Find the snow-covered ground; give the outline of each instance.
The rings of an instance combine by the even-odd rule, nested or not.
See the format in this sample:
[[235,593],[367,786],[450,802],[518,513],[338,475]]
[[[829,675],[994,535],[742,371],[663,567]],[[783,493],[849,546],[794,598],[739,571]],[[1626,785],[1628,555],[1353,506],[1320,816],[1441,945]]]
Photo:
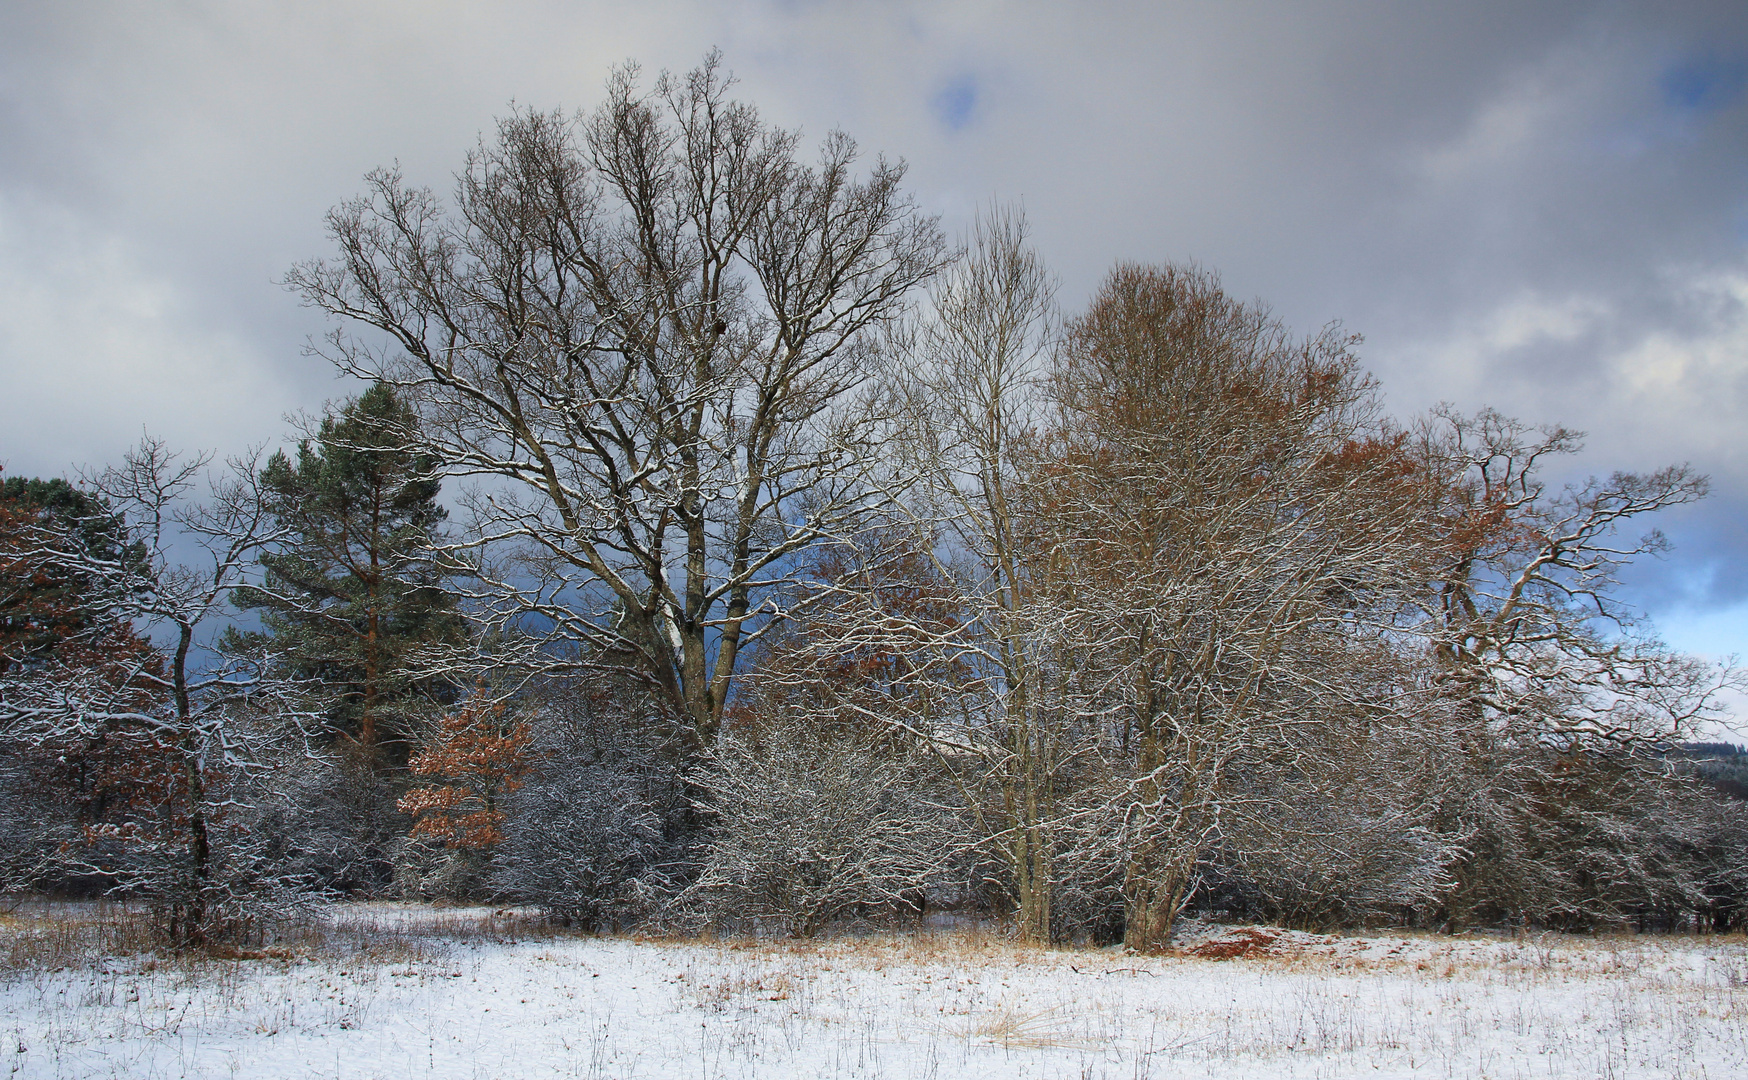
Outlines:
[[1214,928],[1188,936],[1189,955],[1140,959],[1112,950],[1027,950],[975,935],[898,936],[816,943],[681,943],[541,935],[515,919],[379,905],[341,910],[330,935],[244,959],[196,962],[139,955],[61,964],[22,937],[43,931],[40,919],[0,922],[0,949],[10,947],[14,966],[0,974],[0,1073],[26,1077],[494,1078],[1099,1077],[1748,1077],[1748,947],[1739,939],[1529,937],[1518,940],[1391,935],[1337,938]]

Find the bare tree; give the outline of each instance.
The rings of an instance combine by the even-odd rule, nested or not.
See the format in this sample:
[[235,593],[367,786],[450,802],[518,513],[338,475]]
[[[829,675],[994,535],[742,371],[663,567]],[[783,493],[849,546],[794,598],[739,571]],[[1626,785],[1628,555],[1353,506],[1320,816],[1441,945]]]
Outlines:
[[904,312],[907,294],[939,267],[942,246],[935,220],[919,215],[900,187],[905,167],[878,159],[864,178],[855,175],[856,145],[842,133],[829,134],[814,167],[797,159],[798,135],[763,123],[755,109],[732,98],[715,53],[698,70],[639,92],[635,66],[612,75],[604,104],[586,119],[527,112],[501,122],[495,140],[470,153],[450,210],[390,169],[370,174],[368,193],[329,214],[339,257],[298,266],[287,279],[314,307],[386,335],[388,348],[337,331],[323,352],[344,371],[389,383],[422,414],[421,448],[480,483],[471,502],[480,546],[514,545],[515,561],[480,567],[500,619],[532,619],[599,647],[590,656],[630,656],[670,703],[694,748],[713,742],[744,649],[758,633],[764,593],[798,549],[850,530],[870,500],[863,478],[883,417],[861,390],[884,363],[878,332]]
[[[84,478],[124,531],[116,550],[94,550],[77,535],[77,522],[38,531],[31,559],[91,583],[84,598],[94,639],[84,649],[57,651],[49,661],[8,672],[0,689],[0,716],[12,738],[45,744],[72,739],[104,749],[115,812],[85,829],[85,844],[71,849],[86,871],[108,878],[122,891],[144,895],[156,910],[166,933],[176,944],[197,944],[238,928],[262,883],[261,836],[247,837],[237,831],[238,794],[277,733],[253,719],[271,699],[291,688],[263,680],[261,663],[204,652],[203,630],[228,611],[231,598],[253,569],[258,548],[277,539],[259,485],[256,458],[234,460],[198,503],[188,498],[210,463],[206,456],[183,461],[149,437],[121,465]],[[121,630],[122,648],[108,647]]]
[[1073,751],[1068,734],[1079,714],[1065,706],[1062,680],[1073,650],[1054,633],[1062,622],[1033,579],[1045,573],[1029,506],[1042,398],[1038,390],[1055,340],[1054,282],[1028,243],[1026,222],[1018,210],[995,208],[980,215],[950,268],[935,279],[927,310],[906,342],[908,360],[894,382],[904,406],[902,434],[885,448],[904,482],[880,524],[816,559],[809,577],[808,614],[757,671],[761,703],[785,686],[784,709],[809,709],[817,724],[857,723],[888,732],[908,749],[932,749],[979,826],[981,843],[997,864],[1023,940],[1044,941],[1051,936],[1057,781]]
[[[933,716],[932,731],[949,738],[949,764],[1007,876],[1022,940],[1049,940],[1057,854],[1054,830],[1058,774],[1072,755],[1064,673],[1071,659],[1049,591],[1038,588],[1037,576],[1048,574],[1030,518],[1042,398],[1038,392],[1056,342],[1055,282],[1028,242],[1027,222],[1016,208],[994,208],[979,216],[953,270],[940,277],[904,383],[911,422],[905,447],[917,456],[909,473],[920,479],[908,503],[925,550],[941,552],[940,576],[953,584],[960,619],[936,646],[973,677],[956,677],[954,707]],[[951,665],[935,665],[933,672],[952,673]]]
[[1266,756],[1291,755],[1305,733],[1390,709],[1368,662],[1395,624],[1405,554],[1414,539],[1416,485],[1400,483],[1400,440],[1380,426],[1370,383],[1358,370],[1350,337],[1333,329],[1297,342],[1264,309],[1227,298],[1211,275],[1193,269],[1122,266],[1112,273],[1084,315],[1070,326],[1064,357],[1052,382],[1060,450],[1044,511],[1078,640],[1100,657],[1102,699],[1109,703],[1112,780],[1107,823],[1087,833],[1122,868],[1126,944],[1145,951],[1166,943],[1202,855],[1216,839],[1237,795],[1229,782],[1233,768]]
[[1623,743],[1688,737],[1700,722],[1716,718],[1720,691],[1735,678],[1734,670],[1709,666],[1671,651],[1645,629],[1642,618],[1618,597],[1619,570],[1631,560],[1664,552],[1668,542],[1655,528],[1637,537],[1620,535],[1638,518],[1703,498],[1709,482],[1686,466],[1671,466],[1649,474],[1620,473],[1551,492],[1542,473],[1549,462],[1580,450],[1582,435],[1563,428],[1537,430],[1488,409],[1470,418],[1447,407],[1436,410],[1420,431],[1420,451],[1439,490],[1435,542],[1443,559],[1429,613],[1442,686],[1462,707],[1470,731],[1507,725],[1574,740]]
[[1659,554],[1668,545],[1658,530],[1631,536],[1639,518],[1704,497],[1708,482],[1684,465],[1645,474],[1621,473],[1554,490],[1544,477],[1547,468],[1581,449],[1581,434],[1563,428],[1535,429],[1488,409],[1470,417],[1443,406],[1419,428],[1416,450],[1436,499],[1425,546],[1436,558],[1423,606],[1424,632],[1432,647],[1431,684],[1448,713],[1452,766],[1440,788],[1437,826],[1463,853],[1452,865],[1455,887],[1444,905],[1446,921],[1541,918],[1573,926],[1622,917],[1621,895],[1673,895],[1696,889],[1671,867],[1669,846],[1645,840],[1669,824],[1652,820],[1656,804],[1686,798],[1668,787],[1659,748],[1686,738],[1721,713],[1721,691],[1742,684],[1739,670],[1678,653],[1662,643],[1619,595],[1619,571],[1633,559]]

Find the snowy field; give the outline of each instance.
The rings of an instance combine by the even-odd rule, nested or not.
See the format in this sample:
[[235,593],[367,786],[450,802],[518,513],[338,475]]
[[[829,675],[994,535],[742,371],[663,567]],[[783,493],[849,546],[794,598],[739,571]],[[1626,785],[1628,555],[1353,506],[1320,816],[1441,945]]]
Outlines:
[[1748,948],[1740,939],[1531,937],[1517,940],[1390,935],[1339,938],[1217,927],[1187,936],[1185,955],[1142,959],[1111,950],[1027,950],[973,934],[901,936],[819,943],[683,943],[557,936],[516,915],[376,905],[334,909],[325,926],[288,945],[227,960],[159,958],[89,934],[68,907],[0,917],[0,1074],[22,1077],[477,1078],[617,1077],[1160,1078],[1193,1077],[1748,1077]]

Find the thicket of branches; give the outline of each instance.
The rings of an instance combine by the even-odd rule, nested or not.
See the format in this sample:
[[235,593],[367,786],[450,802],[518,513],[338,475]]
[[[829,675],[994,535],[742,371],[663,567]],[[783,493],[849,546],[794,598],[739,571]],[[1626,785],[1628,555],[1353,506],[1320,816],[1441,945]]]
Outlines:
[[[1665,545],[1640,519],[1704,496],[1705,480],[1684,467],[1566,483],[1581,437],[1485,411],[1394,419],[1339,327],[1301,337],[1198,267],[1118,265],[1079,312],[1065,315],[1017,211],[987,211],[955,250],[903,192],[904,170],[831,133],[814,159],[742,101],[715,60],[641,91],[634,68],[616,73],[594,114],[516,113],[468,156],[449,201],[386,170],[329,216],[336,256],[295,268],[287,283],[338,322],[319,352],[370,387],[304,427],[298,451],[211,470],[148,441],[121,466],[58,485],[9,481],[0,500],[0,856],[8,887],[138,896],[178,944],[248,935],[269,909],[321,894],[384,892],[521,899],[577,925],[814,934],[836,925],[913,922],[940,908],[1002,919],[1025,940],[1114,940],[1158,950],[1187,911],[1307,925],[1741,927],[1748,919],[1748,819],[1730,766],[1697,767],[1686,750],[1738,675],[1669,650],[1618,597],[1621,568]],[[437,501],[444,480],[461,480],[455,522]]]

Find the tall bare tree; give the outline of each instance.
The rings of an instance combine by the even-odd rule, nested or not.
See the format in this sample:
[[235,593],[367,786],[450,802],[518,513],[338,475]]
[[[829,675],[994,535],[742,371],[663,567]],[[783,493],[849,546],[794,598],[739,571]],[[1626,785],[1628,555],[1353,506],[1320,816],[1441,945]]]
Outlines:
[[1026,218],[1015,208],[993,208],[978,217],[956,265],[939,279],[906,381],[912,437],[904,444],[919,455],[911,471],[920,481],[909,501],[927,549],[942,551],[941,578],[953,583],[961,617],[939,643],[963,670],[939,663],[930,672],[952,674],[957,707],[940,713],[931,727],[956,741],[954,774],[1006,874],[1022,939],[1041,941],[1050,938],[1055,877],[1058,772],[1072,754],[1063,673],[1072,664],[1053,599],[1035,580],[1049,572],[1035,538],[1033,484],[1042,401],[1040,391],[1056,342],[1055,282],[1030,245]]
[[1116,763],[1107,825],[1091,834],[1121,866],[1127,945],[1145,951],[1168,942],[1179,907],[1193,886],[1195,866],[1238,801],[1228,780],[1245,762],[1292,752],[1300,732],[1378,712],[1388,682],[1373,677],[1379,645],[1395,623],[1399,581],[1414,537],[1416,486],[1397,481],[1405,454],[1379,423],[1372,388],[1351,354],[1354,339],[1334,329],[1297,341],[1263,308],[1226,297],[1210,274],[1191,268],[1121,266],[1110,275],[1083,316],[1073,322],[1052,384],[1059,451],[1046,509],[1077,638],[1100,656],[1102,694],[1112,707],[1109,749]]
[[880,331],[904,313],[907,295],[942,263],[942,241],[934,220],[919,214],[900,186],[905,167],[880,159],[858,177],[854,141],[834,131],[811,166],[798,159],[798,135],[766,124],[752,106],[732,99],[716,54],[682,78],[664,74],[643,94],[635,66],[612,75],[603,105],[585,119],[525,111],[509,118],[466,160],[450,209],[391,169],[370,174],[368,193],[329,214],[338,257],[297,267],[287,279],[312,304],[387,339],[336,332],[323,352],[344,371],[389,383],[421,413],[420,447],[480,483],[470,504],[481,545],[513,544],[519,558],[481,567],[502,619],[549,624],[561,635],[603,647],[591,655],[635,658],[637,669],[667,697],[694,747],[713,741],[744,649],[759,631],[763,595],[798,549],[851,528],[870,498],[861,478],[883,418],[862,390],[883,364]]

